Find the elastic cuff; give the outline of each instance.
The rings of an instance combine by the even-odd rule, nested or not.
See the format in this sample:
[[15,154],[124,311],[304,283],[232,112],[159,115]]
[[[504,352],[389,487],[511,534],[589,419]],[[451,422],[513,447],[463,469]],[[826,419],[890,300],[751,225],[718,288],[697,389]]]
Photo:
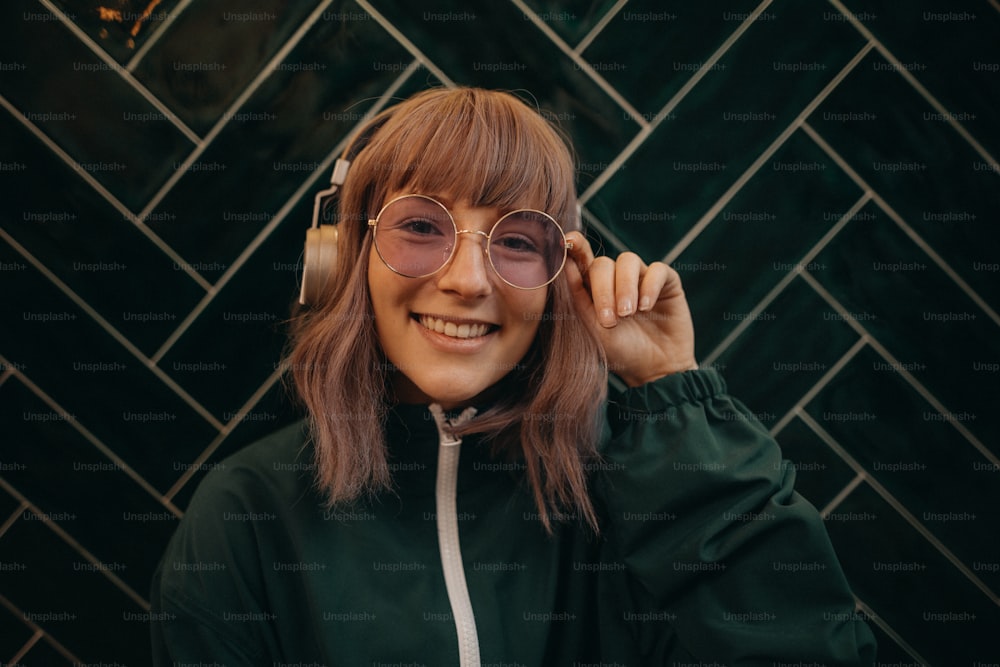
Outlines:
[[712,368],[708,368],[672,374],[637,387],[626,389],[615,402],[623,409],[656,413],[687,403],[697,403],[726,393],[727,389],[725,381],[719,372]]

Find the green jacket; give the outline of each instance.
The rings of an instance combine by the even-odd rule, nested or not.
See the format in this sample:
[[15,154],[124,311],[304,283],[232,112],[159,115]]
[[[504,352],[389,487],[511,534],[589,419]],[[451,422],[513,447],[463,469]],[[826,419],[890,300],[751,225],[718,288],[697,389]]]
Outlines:
[[[285,429],[230,457],[203,480],[161,563],[152,586],[154,664],[389,666],[463,664],[488,666],[767,665],[782,664],[873,665],[874,636],[854,612],[854,601],[817,511],[793,490],[794,468],[782,463],[779,447],[745,407],[727,395],[720,375],[707,370],[682,373],[625,392],[609,402],[601,462],[592,472],[592,494],[603,526],[599,539],[572,519],[557,524],[554,536],[545,534],[518,465],[495,461],[473,435],[460,444],[441,443],[434,418],[425,406],[397,406],[386,425],[396,489],[375,499],[328,511],[312,484],[312,459],[301,423]],[[449,491],[446,467],[457,457],[456,488]]]

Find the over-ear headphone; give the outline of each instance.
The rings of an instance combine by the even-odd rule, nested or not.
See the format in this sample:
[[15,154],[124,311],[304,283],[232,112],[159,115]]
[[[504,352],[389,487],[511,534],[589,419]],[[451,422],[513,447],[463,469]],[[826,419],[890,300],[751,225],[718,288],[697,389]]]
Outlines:
[[336,224],[320,224],[321,211],[323,200],[336,194],[345,181],[351,162],[367,144],[371,136],[388,120],[388,116],[383,116],[360,131],[358,135],[345,152],[345,157],[336,160],[330,179],[330,186],[315,195],[311,227],[307,230],[303,258],[303,273],[299,299],[299,303],[305,305],[315,304],[320,300],[337,265],[339,232]]

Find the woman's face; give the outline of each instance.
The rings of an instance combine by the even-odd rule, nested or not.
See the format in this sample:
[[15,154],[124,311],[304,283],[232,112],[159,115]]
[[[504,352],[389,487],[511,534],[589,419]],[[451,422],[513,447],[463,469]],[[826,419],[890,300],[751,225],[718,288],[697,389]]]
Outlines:
[[[548,288],[525,290],[506,285],[494,272],[485,253],[485,238],[478,234],[462,234],[457,237],[457,247],[449,262],[434,274],[421,278],[410,278],[395,273],[381,260],[373,244],[370,250],[368,280],[377,334],[386,358],[399,370],[393,381],[397,398],[404,403],[439,403],[446,409],[473,403],[475,399],[515,368],[530,348],[544,313]],[[472,207],[466,202],[456,202],[445,196],[433,196],[448,207],[459,229],[477,230],[487,233],[504,212],[493,208]]]

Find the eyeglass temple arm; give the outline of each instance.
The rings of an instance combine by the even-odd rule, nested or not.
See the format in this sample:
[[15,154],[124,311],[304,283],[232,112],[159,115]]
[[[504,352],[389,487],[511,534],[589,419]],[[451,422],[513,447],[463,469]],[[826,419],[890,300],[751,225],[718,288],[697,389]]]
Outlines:
[[314,207],[312,219],[312,228],[317,228],[319,224],[321,204],[323,199],[330,196],[335,195],[344,182],[350,166],[350,161],[338,157],[335,163],[330,179],[330,187],[320,191],[315,195],[314,202]]

